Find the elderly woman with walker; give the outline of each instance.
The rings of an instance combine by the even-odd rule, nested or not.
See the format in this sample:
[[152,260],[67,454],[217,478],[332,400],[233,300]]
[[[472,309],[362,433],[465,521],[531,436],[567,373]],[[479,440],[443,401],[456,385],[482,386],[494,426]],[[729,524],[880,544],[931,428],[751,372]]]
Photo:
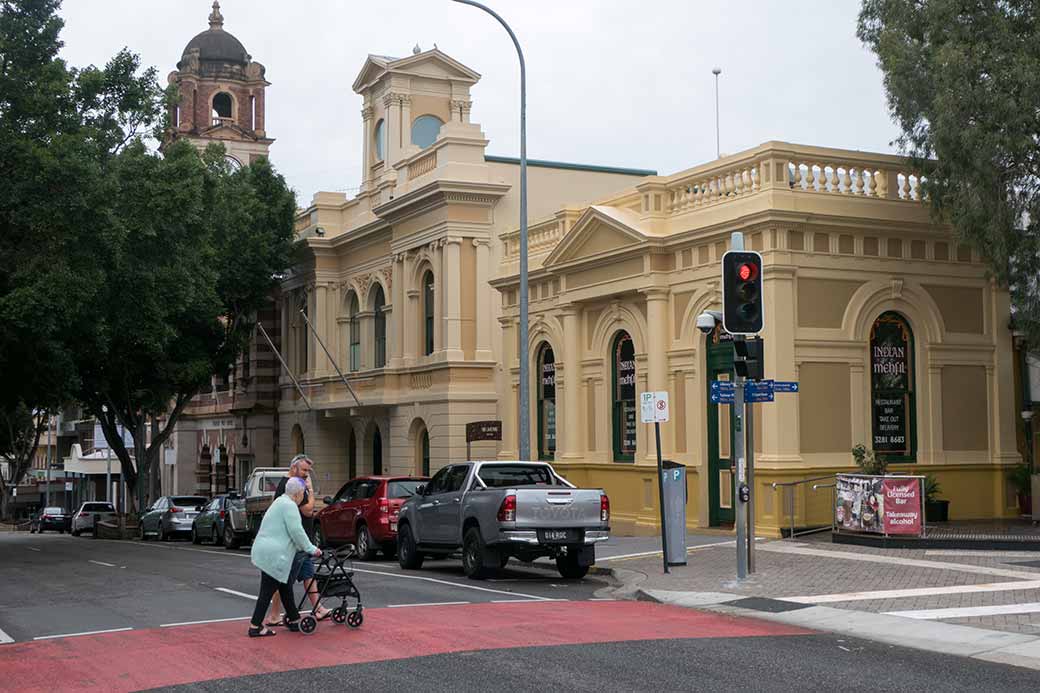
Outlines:
[[294,559],[299,551],[318,557],[322,551],[311,543],[302,524],[299,508],[305,497],[306,485],[303,480],[295,477],[287,480],[285,493],[274,500],[265,513],[251,551],[251,561],[261,572],[260,590],[248,632],[249,637],[263,637],[272,636],[276,633],[264,624],[264,618],[273,596],[277,592],[286,611],[286,626],[290,631],[299,632],[299,615],[290,580]]

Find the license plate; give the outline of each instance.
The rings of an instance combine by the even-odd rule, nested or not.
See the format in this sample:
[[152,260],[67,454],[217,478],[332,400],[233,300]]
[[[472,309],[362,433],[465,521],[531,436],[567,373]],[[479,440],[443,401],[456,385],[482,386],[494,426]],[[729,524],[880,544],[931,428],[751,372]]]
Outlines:
[[540,531],[540,541],[544,543],[567,543],[576,541],[576,531],[568,529],[548,529]]

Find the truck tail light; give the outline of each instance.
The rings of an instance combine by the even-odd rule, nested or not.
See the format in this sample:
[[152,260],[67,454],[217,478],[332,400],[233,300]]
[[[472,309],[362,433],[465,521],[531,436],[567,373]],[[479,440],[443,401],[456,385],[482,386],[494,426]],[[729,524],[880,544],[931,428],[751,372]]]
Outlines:
[[226,511],[222,510],[219,513],[219,517],[220,519],[224,519],[225,517]]
[[600,512],[601,522],[608,522],[610,518],[610,506],[609,497],[605,494],[601,494],[600,503]]
[[510,494],[504,498],[500,506],[497,517],[498,521],[503,522],[514,522],[516,518],[516,495]]

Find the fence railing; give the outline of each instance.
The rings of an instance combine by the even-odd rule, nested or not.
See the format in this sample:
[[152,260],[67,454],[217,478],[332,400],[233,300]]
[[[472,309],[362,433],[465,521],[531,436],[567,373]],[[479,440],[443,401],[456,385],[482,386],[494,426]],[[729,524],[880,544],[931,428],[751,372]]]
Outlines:
[[[788,526],[788,538],[826,531],[833,529],[834,483],[824,484],[813,482],[831,481],[835,480],[835,474],[788,482],[775,482],[771,484],[773,490],[782,493],[782,502],[778,503],[778,526]],[[816,525],[808,518],[820,515],[820,505],[827,503],[826,516],[830,518],[826,525]],[[802,531],[796,531],[796,524],[798,516],[802,518],[804,524]],[[830,493],[819,493],[820,489],[833,489]],[[799,487],[804,487],[801,494],[798,493]],[[799,499],[801,504],[799,513]]]

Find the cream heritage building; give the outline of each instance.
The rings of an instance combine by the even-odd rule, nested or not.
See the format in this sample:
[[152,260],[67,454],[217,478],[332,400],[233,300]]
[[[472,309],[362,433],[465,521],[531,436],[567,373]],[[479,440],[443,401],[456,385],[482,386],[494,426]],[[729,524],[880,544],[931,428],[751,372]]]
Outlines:
[[[732,377],[732,353],[724,335],[703,336],[693,325],[699,312],[720,305],[719,260],[735,230],[764,255],[766,377],[800,381],[801,391],[755,407],[757,526],[770,533],[788,524],[829,524],[830,494],[799,485],[790,499],[771,485],[852,469],[851,448],[859,442],[890,458],[896,470],[938,476],[953,518],[1007,517],[1017,512],[1004,470],[1017,461],[1013,358],[1007,293],[989,281],[978,257],[930,219],[914,170],[900,157],[771,142],[667,177],[641,171],[531,161],[529,180],[532,395],[532,449],[577,483],[604,487],[611,496],[616,529],[636,532],[657,526],[653,430],[637,422],[636,399],[643,390],[668,390],[673,420],[663,427],[663,455],[688,466],[690,526],[729,525],[733,518],[729,409],[708,402],[709,382]],[[436,49],[400,59],[370,55],[352,86],[362,99],[364,181],[357,196],[320,192],[296,220],[306,258],[280,288],[280,342],[307,398],[302,398],[284,371],[279,380],[278,445],[283,457],[305,450],[321,465],[324,494],[358,473],[428,473],[466,456],[465,423],[501,418],[503,442],[474,444],[474,457],[516,458],[518,447],[518,161],[486,155],[487,139],[471,118],[470,90],[480,75]],[[358,400],[342,384],[322,342],[349,378]],[[314,324],[321,343],[309,331],[300,311]]]

